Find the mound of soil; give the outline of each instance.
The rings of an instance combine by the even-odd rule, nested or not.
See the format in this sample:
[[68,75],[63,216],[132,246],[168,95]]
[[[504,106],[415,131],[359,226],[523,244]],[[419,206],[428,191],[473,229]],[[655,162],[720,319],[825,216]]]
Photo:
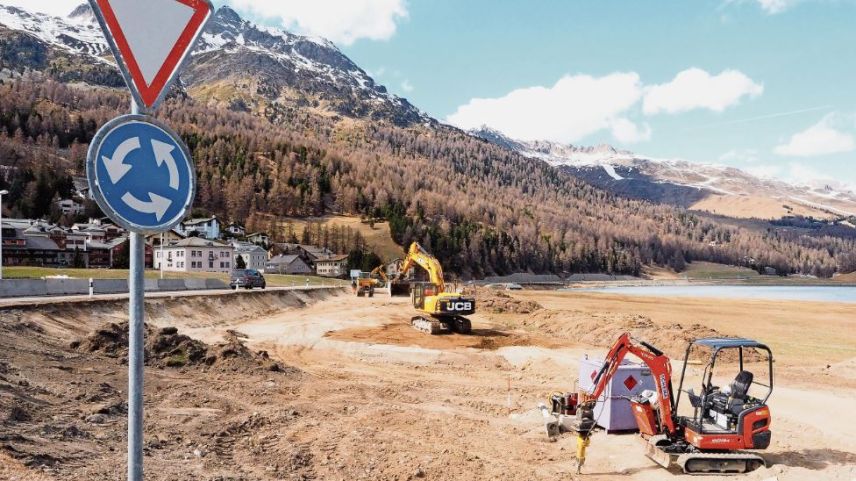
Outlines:
[[[271,360],[266,351],[254,352],[248,349],[241,339],[239,333],[229,332],[224,343],[212,346],[179,333],[177,328],[171,327],[158,329],[145,325],[145,364],[152,367],[163,368],[185,368],[202,367],[234,372],[244,372],[261,370],[275,372],[286,372],[285,367]],[[128,334],[129,326],[126,322],[121,324],[111,324],[105,328],[99,329],[83,340],[72,343],[72,348],[89,353],[98,353],[127,362],[129,341]]]
[[[728,336],[714,329],[698,324],[687,325],[676,323],[666,324],[656,323],[644,316],[607,315],[603,316],[583,316],[573,312],[542,310],[522,321],[523,325],[571,341],[602,347],[611,347],[617,338],[628,332],[637,339],[643,340],[656,347],[674,359],[683,359],[690,341],[701,338],[724,337]],[[690,356],[692,360],[705,361],[710,358],[710,351],[703,349],[694,349]],[[726,351],[720,354],[720,359],[727,361],[736,360],[738,354]],[[758,353],[746,353],[746,361],[755,361],[763,359]]]
[[856,358],[851,358],[851,359],[838,363],[827,366],[827,371],[839,377],[851,380],[856,380]]
[[544,308],[541,305],[533,301],[518,299],[504,292],[490,289],[479,289],[474,293],[477,297],[477,306],[479,311],[495,314],[511,313],[512,314],[531,314]]

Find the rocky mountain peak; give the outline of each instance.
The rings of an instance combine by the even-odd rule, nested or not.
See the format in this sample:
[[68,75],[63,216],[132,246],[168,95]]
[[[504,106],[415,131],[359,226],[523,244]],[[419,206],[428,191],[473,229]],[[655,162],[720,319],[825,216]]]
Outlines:
[[[387,121],[399,126],[409,126],[436,122],[407,101],[390,93],[330,42],[324,39],[298,35],[279,29],[255,24],[244,19],[233,8],[222,6],[207,26],[182,77],[182,85],[191,97],[266,116],[273,121],[286,117],[289,110],[307,108],[339,116],[376,121]],[[0,67],[45,71],[57,78],[81,78],[79,66],[91,64],[95,60],[100,71],[86,79],[100,85],[115,87],[122,84],[112,62],[106,42],[89,6],[83,3],[67,17],[56,17],[0,5],[0,33],[8,30],[25,43],[37,40],[41,55],[29,62],[11,60],[9,66],[0,62]],[[0,52],[22,48],[0,38]],[[68,66],[69,72],[56,72],[56,64]],[[72,57],[69,61],[53,62],[52,57]],[[34,45],[28,45],[28,52],[34,51]]]
[[480,128],[468,131],[468,133],[473,136],[481,139],[493,144],[501,146],[514,151],[519,151],[524,149],[522,143],[510,138],[501,132],[486,125],[482,125]]
[[240,15],[233,9],[227,5],[225,5],[216,10],[215,19],[221,23],[221,24],[225,24],[229,23],[238,25],[239,24],[243,24],[244,21]]
[[95,22],[96,20],[91,8],[88,3],[81,3],[69,14],[69,18],[78,21],[88,21]]

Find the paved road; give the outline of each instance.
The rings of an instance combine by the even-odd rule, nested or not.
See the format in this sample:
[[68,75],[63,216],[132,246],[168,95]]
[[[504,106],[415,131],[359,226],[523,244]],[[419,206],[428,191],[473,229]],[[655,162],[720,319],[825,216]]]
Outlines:
[[[231,296],[257,294],[264,292],[297,291],[336,288],[331,286],[314,286],[312,287],[270,287],[264,291],[256,290],[251,291],[243,290],[234,291],[221,289],[217,290],[184,291],[168,292],[146,292],[146,299],[185,297]],[[60,303],[119,300],[127,300],[130,294],[116,294],[112,295],[80,296],[30,297],[24,297],[0,299],[0,308],[7,307],[18,307],[38,305],[46,305]]]

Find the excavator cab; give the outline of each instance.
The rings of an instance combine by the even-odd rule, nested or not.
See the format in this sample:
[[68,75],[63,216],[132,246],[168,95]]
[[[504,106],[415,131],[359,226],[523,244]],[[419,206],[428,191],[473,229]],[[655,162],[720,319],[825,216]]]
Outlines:
[[437,295],[438,287],[431,282],[413,282],[409,284],[410,290],[411,300],[414,307],[421,310],[426,310],[426,299]]
[[[767,402],[772,392],[773,380],[773,357],[770,349],[765,345],[749,339],[731,338],[711,338],[692,341],[687,349],[678,393],[686,394],[692,408],[693,415],[679,417],[679,423],[683,428],[687,442],[696,449],[703,451],[725,450],[734,451],[749,449],[762,450],[769,447],[771,439],[771,416]],[[711,355],[703,370],[700,390],[697,394],[694,389],[683,390],[691,354],[698,348],[710,350]],[[696,458],[690,461],[696,465],[688,467],[690,472],[723,472],[723,460],[717,460],[720,464],[714,465],[703,458]],[[751,470],[747,459],[735,463],[735,470]],[[717,385],[717,379],[728,382],[721,386]],[[676,414],[680,401],[679,395],[675,407]],[[762,464],[763,460],[758,457],[757,464]]]

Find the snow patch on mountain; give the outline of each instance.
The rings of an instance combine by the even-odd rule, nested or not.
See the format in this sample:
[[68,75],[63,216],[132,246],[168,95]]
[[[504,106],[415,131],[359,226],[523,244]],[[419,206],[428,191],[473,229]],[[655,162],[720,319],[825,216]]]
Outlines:
[[618,181],[625,180],[624,177],[620,176],[612,165],[602,165],[603,168],[609,176]]
[[67,50],[73,53],[88,55],[102,61],[109,48],[100,28],[91,12],[87,15],[81,13],[78,8],[66,19],[59,18],[45,14],[26,11],[20,8],[0,5],[0,24],[10,29],[27,33],[53,46]]
[[733,167],[719,164],[690,162],[682,159],[659,159],[616,149],[608,145],[585,147],[546,141],[526,142],[509,138],[500,132],[486,126],[468,133],[485,140],[514,150],[526,157],[541,160],[557,168],[573,171],[595,168],[603,169],[614,181],[632,181],[637,177],[647,182],[669,184],[701,190],[722,196],[739,197],[763,196],[780,200],[784,203],[796,203],[819,210],[841,215],[856,215],[856,193],[846,185],[827,181],[806,181],[795,184],[772,178],[762,178]]
[[[374,81],[369,75],[326,39],[293,34],[280,29],[257,25],[243,19],[231,8],[223,5],[216,13],[207,26],[191,56],[195,60],[206,65],[198,70],[194,61],[182,74],[182,84],[185,88],[225,80],[233,83],[242,74],[258,82],[258,89],[244,92],[245,98],[254,96],[263,91],[269,101],[279,102],[284,88],[316,96],[338,114],[376,119],[387,118],[400,125],[424,124],[429,125],[435,122],[432,118]],[[49,45],[81,56],[94,58],[101,62],[114,63],[107,43],[89,5],[83,3],[66,18],[28,11],[20,8],[0,5],[0,28],[26,33]]]

